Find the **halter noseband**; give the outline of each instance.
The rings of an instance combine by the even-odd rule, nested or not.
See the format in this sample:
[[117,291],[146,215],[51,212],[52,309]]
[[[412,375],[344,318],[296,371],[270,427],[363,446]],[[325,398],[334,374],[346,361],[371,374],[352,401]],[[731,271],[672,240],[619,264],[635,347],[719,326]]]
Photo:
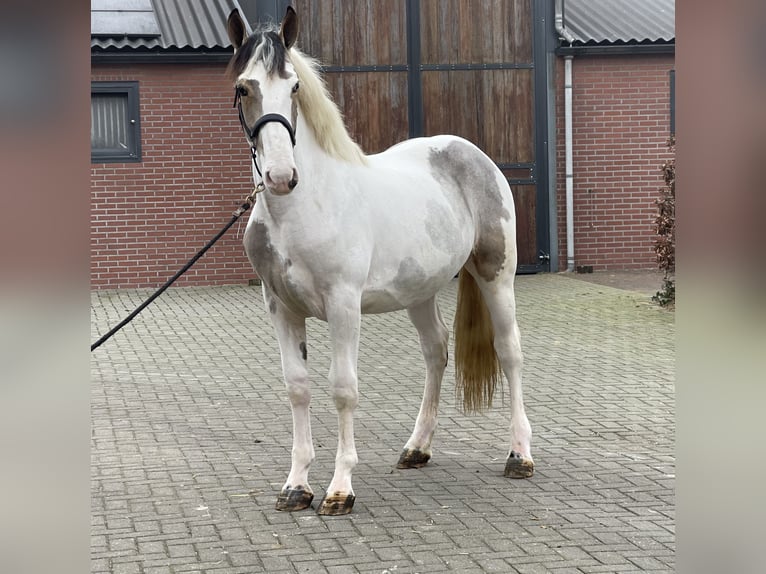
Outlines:
[[295,133],[290,123],[282,114],[270,113],[264,115],[257,120],[250,134],[250,139],[255,143],[261,129],[268,123],[274,122],[282,124],[287,130],[291,140],[293,147],[296,145]]
[[295,131],[289,120],[280,114],[274,113],[265,114],[258,119],[252,128],[249,128],[245,120],[242,108],[239,89],[235,88],[235,95],[233,107],[237,107],[241,125],[251,143],[251,151],[253,163],[259,176],[263,179],[263,177],[257,162],[256,148],[258,135],[264,126],[269,123],[279,123],[287,129],[293,148],[296,144]]

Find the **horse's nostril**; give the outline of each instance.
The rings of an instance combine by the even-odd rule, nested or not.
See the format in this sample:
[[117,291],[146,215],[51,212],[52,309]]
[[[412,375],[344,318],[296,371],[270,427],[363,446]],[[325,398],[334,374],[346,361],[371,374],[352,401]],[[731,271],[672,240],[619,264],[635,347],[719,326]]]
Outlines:
[[294,189],[297,186],[298,182],[298,173],[295,167],[292,171],[292,177],[288,185],[290,189]]

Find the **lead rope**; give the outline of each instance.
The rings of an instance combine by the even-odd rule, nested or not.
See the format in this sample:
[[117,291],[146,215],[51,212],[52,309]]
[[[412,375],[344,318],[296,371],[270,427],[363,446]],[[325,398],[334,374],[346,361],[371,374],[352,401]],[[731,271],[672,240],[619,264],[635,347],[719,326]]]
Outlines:
[[266,188],[262,182],[256,185],[251,193],[247,196],[242,204],[234,211],[231,219],[207,244],[174,275],[161,287],[129,315],[108,332],[91,345],[91,352],[100,346],[131,321],[142,311],[158,297],[201,258],[228,230],[242,215],[250,209],[255,202],[256,195],[261,192]]
[[239,208],[235,210],[231,219],[197,254],[161,287],[122,321],[103,336],[91,345],[91,352],[101,345],[131,321],[169,287],[195,263],[208,250],[213,246],[244,213],[250,209],[255,202],[256,195],[264,190],[263,176],[257,162],[257,156],[256,143],[258,134],[264,125],[271,122],[281,123],[288,131],[293,147],[296,143],[294,129],[286,118],[278,114],[266,114],[257,120],[252,130],[247,127],[242,110],[239,90],[235,88],[235,94],[233,107],[237,107],[240,122],[251,143],[251,153],[253,166],[260,180]]

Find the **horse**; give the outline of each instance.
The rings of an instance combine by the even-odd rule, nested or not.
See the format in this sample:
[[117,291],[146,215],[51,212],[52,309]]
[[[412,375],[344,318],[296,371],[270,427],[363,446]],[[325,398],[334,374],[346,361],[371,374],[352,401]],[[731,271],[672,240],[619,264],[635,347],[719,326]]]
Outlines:
[[289,6],[281,23],[252,31],[235,8],[227,19],[227,32],[235,51],[226,69],[235,89],[235,104],[252,156],[253,178],[261,189],[243,235],[245,253],[262,283],[264,305],[274,326],[293,423],[291,469],[275,503],[278,511],[295,511],[310,508],[314,495],[307,476],[315,456],[310,421],[311,392],[307,368],[306,318],[312,317],[327,322],[331,349],[329,383],[338,418],[338,442],[334,474],[316,512],[324,516],[350,513],[356,500],[350,477],[358,459],[354,438],[354,413],[359,401],[357,364],[362,314],[405,310],[417,331],[426,366],[424,394],[412,434],[402,449],[397,468],[420,468],[431,459],[442,379],[448,360],[448,332],[436,302],[436,293],[459,275],[457,308],[454,322],[456,389],[468,414],[488,408],[504,373],[510,389],[510,447],[504,470],[506,478],[532,477],[534,465],[530,450],[531,429],[523,404],[521,374],[523,361],[514,292],[517,257],[514,201],[508,182],[494,162],[474,144],[450,134],[405,140],[378,154],[366,155],[350,136],[320,74],[320,64],[297,49],[298,16]]

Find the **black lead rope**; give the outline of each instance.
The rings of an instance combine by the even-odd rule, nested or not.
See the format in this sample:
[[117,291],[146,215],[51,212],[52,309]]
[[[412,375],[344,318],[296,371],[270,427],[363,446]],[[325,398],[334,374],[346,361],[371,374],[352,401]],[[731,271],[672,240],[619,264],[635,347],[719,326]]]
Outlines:
[[[131,321],[169,287],[194,264],[205,252],[211,248],[246,211],[250,209],[255,201],[255,196],[265,189],[264,184],[259,183],[245,201],[234,213],[231,219],[218,234],[211,239],[194,257],[151,296],[122,321],[103,336],[91,345],[91,352],[101,345]],[[287,119],[279,114],[265,114],[257,120],[251,129],[247,126],[242,109],[239,89],[235,89],[234,107],[238,108],[239,119],[241,124],[252,144],[251,148],[252,160],[256,170],[263,180],[257,161],[256,152],[256,142],[260,131],[268,123],[274,122],[283,125],[288,131],[292,145],[295,146],[296,142],[294,128]]]
[[242,215],[250,209],[255,201],[255,196],[264,189],[263,184],[259,184],[234,213],[228,223],[191,259],[174,275],[161,287],[129,315],[108,332],[91,345],[91,352],[100,346],[131,321],[168,288],[181,276],[193,266],[228,230]]

